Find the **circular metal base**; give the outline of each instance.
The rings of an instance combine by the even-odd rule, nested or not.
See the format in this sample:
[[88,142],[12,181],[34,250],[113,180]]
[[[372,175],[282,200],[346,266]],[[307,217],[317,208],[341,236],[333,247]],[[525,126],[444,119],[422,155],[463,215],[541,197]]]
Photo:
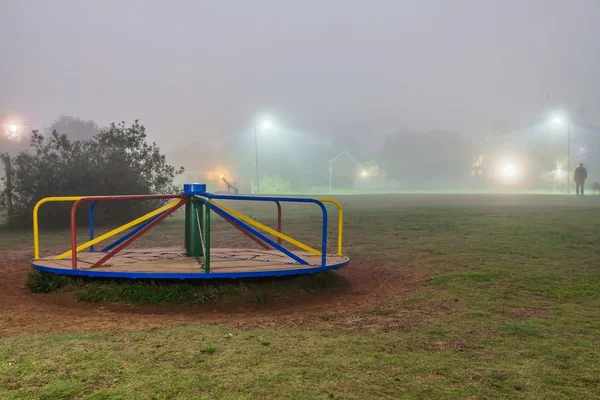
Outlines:
[[305,252],[295,252],[310,264],[308,265],[299,264],[277,250],[232,249],[211,249],[211,269],[209,273],[205,272],[202,264],[204,260],[186,257],[182,248],[155,248],[151,249],[134,249],[121,252],[99,267],[91,268],[94,263],[102,258],[107,253],[99,252],[84,252],[78,254],[78,269],[71,269],[71,259],[55,260],[51,257],[32,260],[31,265],[35,270],[57,274],[102,278],[133,279],[232,279],[310,274],[339,269],[349,264],[348,256],[327,255],[327,266],[320,265],[321,257]]

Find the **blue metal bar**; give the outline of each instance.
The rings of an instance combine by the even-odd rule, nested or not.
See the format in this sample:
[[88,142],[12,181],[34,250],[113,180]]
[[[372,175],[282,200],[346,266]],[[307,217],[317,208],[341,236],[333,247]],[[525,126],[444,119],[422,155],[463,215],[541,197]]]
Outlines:
[[[90,206],[89,213],[89,233],[90,241],[94,239],[94,235],[95,217],[95,211],[96,201],[92,201]],[[94,245],[92,245],[89,250],[94,253]]]
[[277,201],[284,202],[307,203],[313,203],[318,205],[321,209],[323,213],[322,242],[321,250],[322,252],[322,266],[326,266],[326,259],[328,218],[326,207],[321,201],[315,199],[309,198],[265,196],[256,196],[234,195],[222,195],[206,193],[205,197],[212,199],[229,200],[259,201]]
[[119,245],[130,238],[131,237],[136,234],[162,215],[164,214],[164,212],[160,214],[159,214],[142,224],[132,231],[126,234],[122,237],[118,239],[101,250],[101,252],[107,252],[111,250],[115,247]]
[[240,220],[236,218],[232,215],[219,208],[215,205],[211,203],[210,205],[211,209],[221,216],[230,219],[243,228],[270,245],[274,248],[282,252],[299,263],[305,265],[310,265],[309,263],[269,238]]
[[98,278],[128,278],[133,280],[138,279],[177,279],[181,280],[192,279],[227,279],[254,278],[274,276],[285,276],[305,274],[311,274],[334,270],[344,267],[350,262],[347,258],[339,263],[326,266],[300,268],[296,268],[287,270],[277,270],[254,272],[227,272],[221,273],[217,272],[205,273],[202,271],[195,273],[167,273],[145,272],[124,272],[102,271],[87,269],[69,269],[48,267],[36,264],[39,260],[34,260],[31,265],[35,269],[39,271],[64,275],[93,277]]

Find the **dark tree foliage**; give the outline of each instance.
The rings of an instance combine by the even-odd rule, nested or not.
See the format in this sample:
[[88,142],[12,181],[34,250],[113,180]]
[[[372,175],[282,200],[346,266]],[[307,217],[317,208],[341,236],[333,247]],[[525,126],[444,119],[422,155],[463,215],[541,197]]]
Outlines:
[[[136,122],[127,127],[125,123],[113,124],[91,139],[71,141],[66,135],[53,132],[50,137],[46,138],[35,130],[31,138],[31,151],[22,152],[14,158],[12,164],[13,226],[28,226],[31,222],[31,212],[37,201],[44,197],[56,196],[175,193],[179,190],[172,185],[173,178],[184,171],[167,164],[165,157],[155,143],[147,144],[145,127]],[[157,206],[157,202],[145,201],[129,201],[125,202],[99,202],[96,208],[97,220],[99,224],[110,222],[126,222]],[[45,205],[40,214],[40,219],[43,226],[64,226],[68,224],[70,204],[61,204]],[[88,205],[81,207],[78,221],[85,224]]]

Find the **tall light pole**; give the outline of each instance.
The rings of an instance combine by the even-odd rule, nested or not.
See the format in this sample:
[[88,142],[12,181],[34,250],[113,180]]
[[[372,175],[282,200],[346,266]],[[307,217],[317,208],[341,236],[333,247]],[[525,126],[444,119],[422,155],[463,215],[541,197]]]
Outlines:
[[[570,173],[570,152],[571,144],[570,146],[571,138],[570,120],[568,118],[567,120],[567,178],[566,176],[567,184],[567,194],[570,194],[570,178],[571,180]],[[562,120],[560,117],[556,117],[552,120],[553,124],[559,125],[562,124]]]
[[567,194],[570,194],[570,184],[571,180],[570,171],[570,149],[571,145],[570,144],[571,140],[571,136],[570,121],[567,121]]
[[[257,194],[260,193],[259,167],[258,138],[258,125],[255,125],[254,129],[255,143],[255,157],[256,179],[256,190]],[[271,123],[268,121],[263,121],[261,125],[264,130],[268,129],[271,127]]]
[[[14,222],[13,207],[13,188],[12,179],[13,175],[12,166],[12,157],[7,153],[5,154],[0,154],[0,161],[2,161],[4,165],[5,173],[5,192],[7,209],[8,221],[9,226],[12,226]],[[8,140],[17,141],[20,139],[20,129],[22,127],[16,124],[11,124],[7,126],[8,135],[7,136]]]

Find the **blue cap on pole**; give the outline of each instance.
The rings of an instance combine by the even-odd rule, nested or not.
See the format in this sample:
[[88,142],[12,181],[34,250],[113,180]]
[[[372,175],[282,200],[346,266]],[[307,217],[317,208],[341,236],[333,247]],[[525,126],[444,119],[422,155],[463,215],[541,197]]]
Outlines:
[[206,194],[206,184],[198,183],[192,183],[190,184],[184,184],[183,189],[183,194],[190,195],[199,195]]

